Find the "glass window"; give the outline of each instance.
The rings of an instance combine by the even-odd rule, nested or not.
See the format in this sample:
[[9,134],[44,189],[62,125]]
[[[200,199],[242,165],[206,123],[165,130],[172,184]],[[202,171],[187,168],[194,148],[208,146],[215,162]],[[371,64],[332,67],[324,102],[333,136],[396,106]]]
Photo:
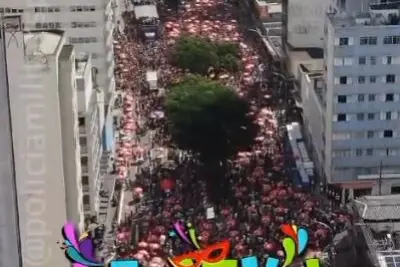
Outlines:
[[368,97],[369,102],[371,102],[375,101],[375,94],[369,94]]
[[391,130],[385,130],[383,134],[384,138],[392,138],[393,136],[393,131]]
[[359,65],[365,65],[366,63],[366,57],[364,56],[360,57],[359,56],[358,61]]

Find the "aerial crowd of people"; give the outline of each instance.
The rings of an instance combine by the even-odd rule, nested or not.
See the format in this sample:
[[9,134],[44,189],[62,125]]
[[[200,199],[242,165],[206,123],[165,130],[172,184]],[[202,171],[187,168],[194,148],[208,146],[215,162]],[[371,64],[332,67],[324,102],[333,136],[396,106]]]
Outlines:
[[[125,13],[126,31],[117,37],[114,46],[116,57],[116,84],[123,97],[123,112],[115,161],[116,174],[121,181],[128,181],[129,193],[133,195],[135,208],[123,207],[131,210],[125,221],[118,226],[116,248],[119,258],[136,258],[145,266],[160,267],[166,265],[165,258],[185,252],[190,248],[180,240],[167,236],[176,221],[190,222],[195,226],[200,244],[204,246],[229,238],[231,245],[231,257],[240,258],[252,254],[262,259],[272,256],[283,257],[283,252],[280,243],[283,237],[279,227],[284,223],[306,226],[310,232],[310,248],[314,251],[322,251],[336,233],[340,232],[352,222],[350,216],[344,212],[328,210],[307,190],[294,186],[286,167],[286,157],[276,111],[282,103],[282,93],[275,78],[268,76],[269,67],[262,53],[261,44],[247,39],[239,25],[234,3],[222,0],[191,0],[181,4],[178,10],[169,9],[162,3],[158,3],[163,30],[160,38],[151,42],[144,42],[138,38],[133,14]],[[225,183],[233,190],[232,196],[222,199],[217,207],[208,199],[206,186],[197,162],[189,154],[175,149],[169,137],[164,110],[164,98],[169,86],[188,73],[171,65],[169,59],[176,40],[182,34],[189,34],[211,39],[216,42],[235,42],[239,44],[243,70],[238,74],[218,73],[218,77],[213,77],[234,90],[251,104],[251,112],[260,128],[256,143],[251,151],[241,151],[230,163]],[[158,90],[150,90],[145,74],[150,70],[158,72]],[[159,158],[152,158],[150,150],[168,151]],[[149,139],[151,144],[144,144],[141,139]],[[136,166],[138,171],[133,174],[130,170]]]

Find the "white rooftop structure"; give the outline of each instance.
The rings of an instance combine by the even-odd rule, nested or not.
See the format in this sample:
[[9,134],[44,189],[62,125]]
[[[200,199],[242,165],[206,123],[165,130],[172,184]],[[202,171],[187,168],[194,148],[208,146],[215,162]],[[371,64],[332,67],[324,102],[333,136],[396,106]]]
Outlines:
[[135,6],[134,9],[135,16],[137,19],[142,18],[148,17],[151,18],[159,18],[156,5],[142,5],[140,6]]
[[29,32],[24,35],[25,51],[27,55],[38,55],[42,54],[47,55],[51,55],[56,52],[62,38],[62,35],[48,32]]

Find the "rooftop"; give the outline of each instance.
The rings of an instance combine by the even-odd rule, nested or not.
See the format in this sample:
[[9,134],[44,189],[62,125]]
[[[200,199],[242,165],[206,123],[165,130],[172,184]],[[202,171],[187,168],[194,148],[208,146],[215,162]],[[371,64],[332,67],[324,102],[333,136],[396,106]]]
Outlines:
[[149,18],[159,18],[156,5],[141,5],[139,6],[135,6],[134,9],[135,16],[137,19],[142,18],[148,17]]
[[82,54],[77,54],[75,58],[75,69],[76,77],[79,78],[83,78],[85,71],[89,61],[90,55],[85,53],[80,53]]
[[392,220],[400,220],[400,195],[387,195],[383,196],[366,196],[359,198],[355,201],[355,205],[358,212],[361,218],[365,220],[375,221]]
[[58,48],[61,42],[63,35],[62,33],[57,33],[41,31],[41,32],[32,31],[24,33],[24,39],[25,49],[26,55],[30,56],[51,55],[55,54],[58,50]]
[[355,27],[360,26],[364,27],[367,26],[400,25],[400,11],[399,13],[400,1],[394,5],[394,3],[386,4],[374,4],[369,6],[369,8],[352,11],[341,11],[328,14],[328,17],[331,23],[336,27]]

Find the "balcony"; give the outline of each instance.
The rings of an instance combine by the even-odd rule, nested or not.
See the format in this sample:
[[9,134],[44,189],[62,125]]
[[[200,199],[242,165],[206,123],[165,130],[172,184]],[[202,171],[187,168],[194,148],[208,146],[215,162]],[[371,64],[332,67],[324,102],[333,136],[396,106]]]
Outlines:
[[83,193],[89,193],[90,187],[89,189],[89,185],[83,185],[82,188]]
[[87,165],[83,165],[81,166],[82,172],[83,173],[88,173],[88,166]]
[[87,154],[88,153],[88,149],[86,145],[80,145],[81,150],[81,154]]
[[86,131],[85,126],[79,126],[79,133],[82,135],[86,134]]

